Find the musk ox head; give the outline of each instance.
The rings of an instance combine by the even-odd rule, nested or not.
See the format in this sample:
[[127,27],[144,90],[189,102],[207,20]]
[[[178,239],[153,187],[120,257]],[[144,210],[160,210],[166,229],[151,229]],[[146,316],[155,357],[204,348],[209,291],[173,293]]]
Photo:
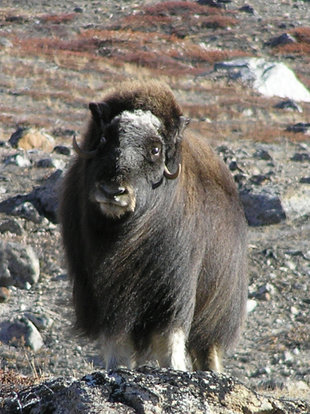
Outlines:
[[[163,102],[144,102],[135,91],[135,96],[128,96],[127,107],[116,109],[113,96],[100,103],[93,103],[89,105],[92,115],[90,130],[81,149],[74,138],[74,147],[78,155],[87,165],[87,174],[86,178],[90,201],[98,206],[105,216],[116,219],[135,211],[137,205],[141,205],[147,201],[146,189],[154,190],[162,184],[164,180],[171,180],[177,178],[181,170],[180,147],[183,131],[189,121],[182,116],[177,104],[173,107],[174,99],[168,86],[160,97]],[[173,109],[174,117],[169,119],[170,114],[162,113],[162,108],[158,109],[160,104]],[[149,96],[144,91],[144,96]]]

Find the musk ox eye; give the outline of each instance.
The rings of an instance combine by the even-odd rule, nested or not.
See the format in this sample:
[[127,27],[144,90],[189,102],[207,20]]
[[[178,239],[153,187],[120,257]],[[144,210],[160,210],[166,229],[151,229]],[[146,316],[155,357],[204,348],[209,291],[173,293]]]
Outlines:
[[152,147],[151,154],[154,156],[160,155],[160,148],[158,147],[154,147],[153,149]]
[[150,150],[150,156],[152,161],[155,161],[160,157],[161,153],[161,146],[159,145],[154,145]]

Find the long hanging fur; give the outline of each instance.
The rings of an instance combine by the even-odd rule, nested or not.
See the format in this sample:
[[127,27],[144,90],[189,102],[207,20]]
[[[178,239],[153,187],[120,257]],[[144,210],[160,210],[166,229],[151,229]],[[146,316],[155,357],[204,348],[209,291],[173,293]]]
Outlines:
[[[98,151],[93,159],[76,158],[65,177],[60,205],[59,215],[70,277],[73,283],[73,294],[77,326],[85,335],[101,340],[107,368],[114,368],[120,365],[131,367],[156,359],[161,366],[171,366],[178,369],[214,369],[220,371],[222,355],[237,342],[245,317],[245,307],[247,295],[246,223],[235,185],[229,171],[204,140],[188,135],[184,137],[182,112],[169,87],[159,82],[133,82],[123,84],[105,96],[101,106],[90,106],[93,115],[81,145],[83,151]],[[121,206],[113,216],[103,212],[92,198],[94,185],[103,185],[118,185],[119,193],[125,188],[127,194],[113,196],[116,201],[125,196],[134,202],[123,215]],[[163,146],[163,152],[157,160],[158,155],[141,154],[154,140]],[[176,171],[180,163],[181,167],[179,177],[169,180],[162,174],[165,165],[172,171]],[[104,134],[104,147],[99,143]],[[150,121],[150,129],[144,126]]]

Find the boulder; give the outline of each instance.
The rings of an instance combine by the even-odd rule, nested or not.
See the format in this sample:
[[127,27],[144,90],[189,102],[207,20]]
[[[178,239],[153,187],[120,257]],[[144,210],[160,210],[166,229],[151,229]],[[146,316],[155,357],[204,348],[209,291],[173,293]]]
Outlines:
[[253,188],[249,190],[246,188],[240,191],[240,196],[244,209],[247,220],[250,226],[259,226],[275,224],[279,223],[286,219],[286,214],[283,207],[280,199],[276,193],[273,190],[268,188],[258,189]]
[[135,413],[154,414],[158,413],[215,414],[252,414],[256,413],[273,414],[309,414],[310,406],[306,401],[280,400],[257,394],[235,379],[224,374],[218,375],[212,372],[196,372],[192,373],[146,367],[142,367],[136,371],[121,369],[111,373],[103,372],[96,372],[86,376],[79,380],[72,378],[59,378],[43,382],[38,385],[30,386],[22,391],[0,396],[0,410],[8,414],[19,412],[66,414],[73,413],[90,413],[94,414],[111,413]]
[[12,135],[9,140],[12,147],[16,148],[20,148],[26,150],[36,149],[40,149],[44,151],[51,152],[55,145],[55,141],[53,137],[44,131],[44,129],[28,128],[19,127]]
[[44,343],[41,334],[31,321],[24,317],[20,318],[20,319],[12,321],[5,321],[0,324],[0,338],[1,342],[12,345],[16,347],[22,347],[27,346],[35,352],[39,351],[42,347]]
[[310,102],[310,92],[296,77],[293,71],[287,67],[284,63],[268,61],[262,58],[242,58],[215,64],[214,69],[226,71],[230,79],[239,79],[249,86],[254,87],[258,92],[267,97],[271,97],[276,96],[293,100],[298,101]]
[[7,243],[0,240],[0,286],[9,286],[13,285],[17,287],[27,289],[37,282],[40,274],[40,268],[39,261],[32,247],[26,245],[22,245],[18,243],[7,242]]
[[43,216],[55,223],[57,220],[58,196],[63,174],[63,170],[57,170],[50,175],[42,186],[34,188],[33,191],[28,194],[14,196],[0,202],[0,212],[21,217],[39,224]]

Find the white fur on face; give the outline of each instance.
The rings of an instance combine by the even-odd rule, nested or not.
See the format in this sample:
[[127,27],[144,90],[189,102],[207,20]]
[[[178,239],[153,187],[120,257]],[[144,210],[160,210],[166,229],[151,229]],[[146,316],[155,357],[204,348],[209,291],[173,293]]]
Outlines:
[[129,111],[123,111],[120,116],[120,126],[119,126],[121,134],[128,134],[130,135],[134,133],[139,133],[147,131],[150,134],[159,135],[159,129],[161,125],[161,121],[149,110],[145,111],[139,109],[131,112]]

